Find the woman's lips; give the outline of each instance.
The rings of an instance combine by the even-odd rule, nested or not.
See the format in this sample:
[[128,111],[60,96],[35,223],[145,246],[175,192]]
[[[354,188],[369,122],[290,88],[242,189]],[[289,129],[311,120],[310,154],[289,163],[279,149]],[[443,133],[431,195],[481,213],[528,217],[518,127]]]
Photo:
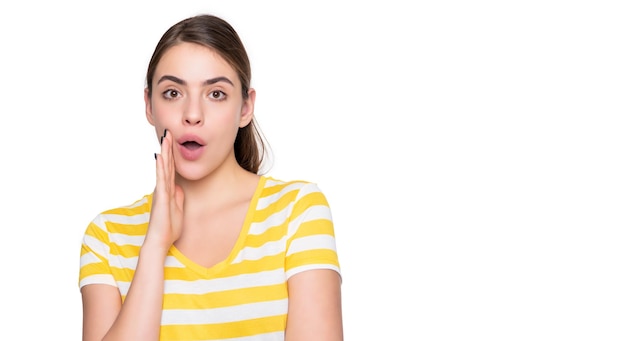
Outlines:
[[198,136],[192,135],[184,135],[177,140],[178,144],[179,151],[182,157],[187,160],[192,161],[196,160],[200,157],[202,153],[205,148],[205,143]]
[[179,147],[179,151],[182,157],[186,160],[190,161],[194,161],[198,159],[201,155],[205,147],[206,146],[197,145],[197,144],[192,147],[190,147],[187,145],[183,144],[179,144],[178,147]]

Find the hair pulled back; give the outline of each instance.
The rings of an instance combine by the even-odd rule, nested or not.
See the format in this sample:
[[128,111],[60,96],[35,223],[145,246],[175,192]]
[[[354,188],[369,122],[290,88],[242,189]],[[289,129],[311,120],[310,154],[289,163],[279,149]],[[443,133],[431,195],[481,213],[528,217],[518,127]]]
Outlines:
[[[251,81],[251,71],[250,62],[244,46],[238,34],[230,24],[221,18],[212,15],[204,14],[187,18],[170,27],[162,36],[155,49],[149,63],[146,76],[146,86],[148,90],[148,95],[152,96],[153,79],[156,68],[163,55],[172,47],[183,42],[194,43],[210,48],[220,55],[236,72],[242,85],[242,97],[247,100]],[[266,151],[265,145],[256,121],[254,117],[249,124],[239,129],[234,144],[235,157],[239,165],[250,172],[258,173]]]

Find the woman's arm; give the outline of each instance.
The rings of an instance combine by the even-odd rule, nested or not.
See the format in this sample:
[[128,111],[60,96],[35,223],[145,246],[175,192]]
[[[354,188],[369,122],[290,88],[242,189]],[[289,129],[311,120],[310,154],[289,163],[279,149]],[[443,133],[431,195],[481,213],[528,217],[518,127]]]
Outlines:
[[105,284],[90,284],[81,288],[83,309],[83,329],[82,338],[84,341],[97,340],[102,340],[104,336],[110,328],[119,313],[122,304],[119,290],[113,286]]
[[84,286],[81,290],[83,302],[83,341],[99,340],[159,340],[159,334],[163,295],[163,271],[166,252],[160,251],[156,248],[144,245],[141,250],[135,274],[127,296],[123,306],[118,288],[103,284],[93,284]]
[[285,341],[295,340],[302,341],[343,341],[343,330],[341,300],[341,277],[335,270],[317,269],[305,271],[294,275],[288,280],[288,287],[289,303]]
[[175,184],[175,166],[172,154],[172,139],[165,131],[162,141],[161,152],[156,161],[156,187],[154,191],[148,231],[140,251],[134,276],[123,305],[117,288],[101,284],[86,285],[82,290],[83,302],[83,340],[138,340],[147,341],[159,339],[164,287],[164,264],[169,248],[180,236],[182,229],[182,218],[184,195],[181,188]]

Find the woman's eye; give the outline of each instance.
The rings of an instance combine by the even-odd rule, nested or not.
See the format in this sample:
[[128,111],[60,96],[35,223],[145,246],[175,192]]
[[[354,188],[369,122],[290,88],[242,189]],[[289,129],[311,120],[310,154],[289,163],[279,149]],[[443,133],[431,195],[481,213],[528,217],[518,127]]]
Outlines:
[[216,100],[224,100],[226,96],[226,95],[224,92],[217,90],[210,92],[209,95],[210,98]]
[[178,91],[170,89],[167,89],[163,94],[166,99],[173,99],[179,97],[180,95]]

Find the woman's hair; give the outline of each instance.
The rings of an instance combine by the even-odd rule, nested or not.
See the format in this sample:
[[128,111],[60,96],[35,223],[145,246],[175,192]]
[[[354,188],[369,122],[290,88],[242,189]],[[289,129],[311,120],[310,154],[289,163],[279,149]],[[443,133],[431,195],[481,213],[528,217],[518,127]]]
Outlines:
[[[242,97],[247,100],[251,79],[251,69],[248,55],[238,34],[228,22],[216,16],[204,14],[190,17],[179,22],[171,27],[163,34],[154,51],[148,66],[146,78],[148,96],[152,96],[152,82],[157,65],[166,51],[170,48],[182,42],[195,43],[210,48],[216,52],[229,63],[237,73],[242,86]],[[234,145],[235,157],[240,166],[253,173],[258,173],[266,152],[266,148],[263,137],[254,118],[247,126],[239,129]]]

